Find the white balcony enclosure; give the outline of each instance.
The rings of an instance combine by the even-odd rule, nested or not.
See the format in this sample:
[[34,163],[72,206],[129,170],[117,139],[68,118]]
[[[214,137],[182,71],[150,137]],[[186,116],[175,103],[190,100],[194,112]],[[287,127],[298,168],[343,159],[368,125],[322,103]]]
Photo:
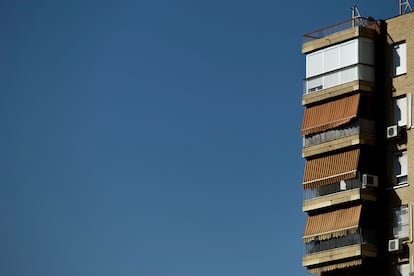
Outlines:
[[375,53],[374,42],[370,39],[360,37],[355,39],[325,48],[311,53],[306,56],[306,69],[305,94],[314,92],[356,80],[363,80],[373,82],[375,81],[375,72],[374,68],[375,62]]

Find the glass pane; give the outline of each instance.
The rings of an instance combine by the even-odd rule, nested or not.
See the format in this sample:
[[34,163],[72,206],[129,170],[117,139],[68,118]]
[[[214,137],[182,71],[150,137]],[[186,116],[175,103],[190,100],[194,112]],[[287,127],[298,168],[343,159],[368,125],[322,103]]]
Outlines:
[[356,39],[349,42],[345,43],[340,46],[340,67],[344,67],[352,65],[358,63],[358,42]]
[[408,263],[406,264],[401,264],[397,266],[397,271],[396,275],[399,276],[409,276],[409,265]]
[[324,72],[328,72],[340,68],[339,59],[339,47],[334,47],[330,49],[328,49],[325,51],[324,60]]
[[395,238],[407,238],[409,235],[409,213],[408,206],[404,205],[406,206],[403,206],[397,207],[393,209],[393,234]]
[[317,52],[307,55],[307,67],[306,78],[307,78],[318,75],[323,73],[323,52],[317,51],[319,52]]

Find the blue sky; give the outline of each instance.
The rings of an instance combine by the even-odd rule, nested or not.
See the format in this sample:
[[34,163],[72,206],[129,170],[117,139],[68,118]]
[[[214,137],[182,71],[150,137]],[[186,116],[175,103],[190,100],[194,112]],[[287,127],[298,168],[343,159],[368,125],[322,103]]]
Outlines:
[[300,102],[305,66],[300,50],[304,33],[350,18],[352,5],[357,4],[362,15],[385,19],[398,14],[398,0],[379,4],[375,1],[337,1],[330,7],[326,1],[218,1],[134,1],[130,0],[12,1],[0,2],[0,124],[2,128],[0,151],[0,275],[16,276],[89,275],[195,276],[214,275],[308,275],[301,265],[303,250],[301,238],[306,217],[301,211],[303,166],[300,131],[303,109]]

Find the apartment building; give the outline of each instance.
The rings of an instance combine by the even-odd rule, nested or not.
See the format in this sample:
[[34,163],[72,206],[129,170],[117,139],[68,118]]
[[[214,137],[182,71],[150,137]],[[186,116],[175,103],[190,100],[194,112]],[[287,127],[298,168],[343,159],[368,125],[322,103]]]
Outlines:
[[302,102],[304,113],[301,134],[303,138],[302,156],[306,159],[302,186],[304,196],[302,210],[308,214],[303,237],[305,250],[302,261],[308,272],[323,276],[334,275],[414,275],[413,207],[414,203],[414,141],[413,116],[414,70],[414,12],[409,11],[385,20],[357,17],[304,35],[302,52],[306,57],[306,73]]

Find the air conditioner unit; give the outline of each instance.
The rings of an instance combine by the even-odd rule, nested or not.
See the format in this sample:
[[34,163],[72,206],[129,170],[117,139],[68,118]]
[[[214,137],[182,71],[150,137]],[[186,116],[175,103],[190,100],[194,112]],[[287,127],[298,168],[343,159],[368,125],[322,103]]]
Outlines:
[[374,175],[367,174],[363,174],[362,177],[362,188],[373,187],[378,187],[378,176]]
[[388,251],[391,252],[395,252],[400,251],[401,247],[400,240],[398,239],[391,239],[393,240],[389,240],[388,247]]
[[400,129],[398,125],[393,125],[388,127],[387,128],[387,139],[398,138],[400,135]]

